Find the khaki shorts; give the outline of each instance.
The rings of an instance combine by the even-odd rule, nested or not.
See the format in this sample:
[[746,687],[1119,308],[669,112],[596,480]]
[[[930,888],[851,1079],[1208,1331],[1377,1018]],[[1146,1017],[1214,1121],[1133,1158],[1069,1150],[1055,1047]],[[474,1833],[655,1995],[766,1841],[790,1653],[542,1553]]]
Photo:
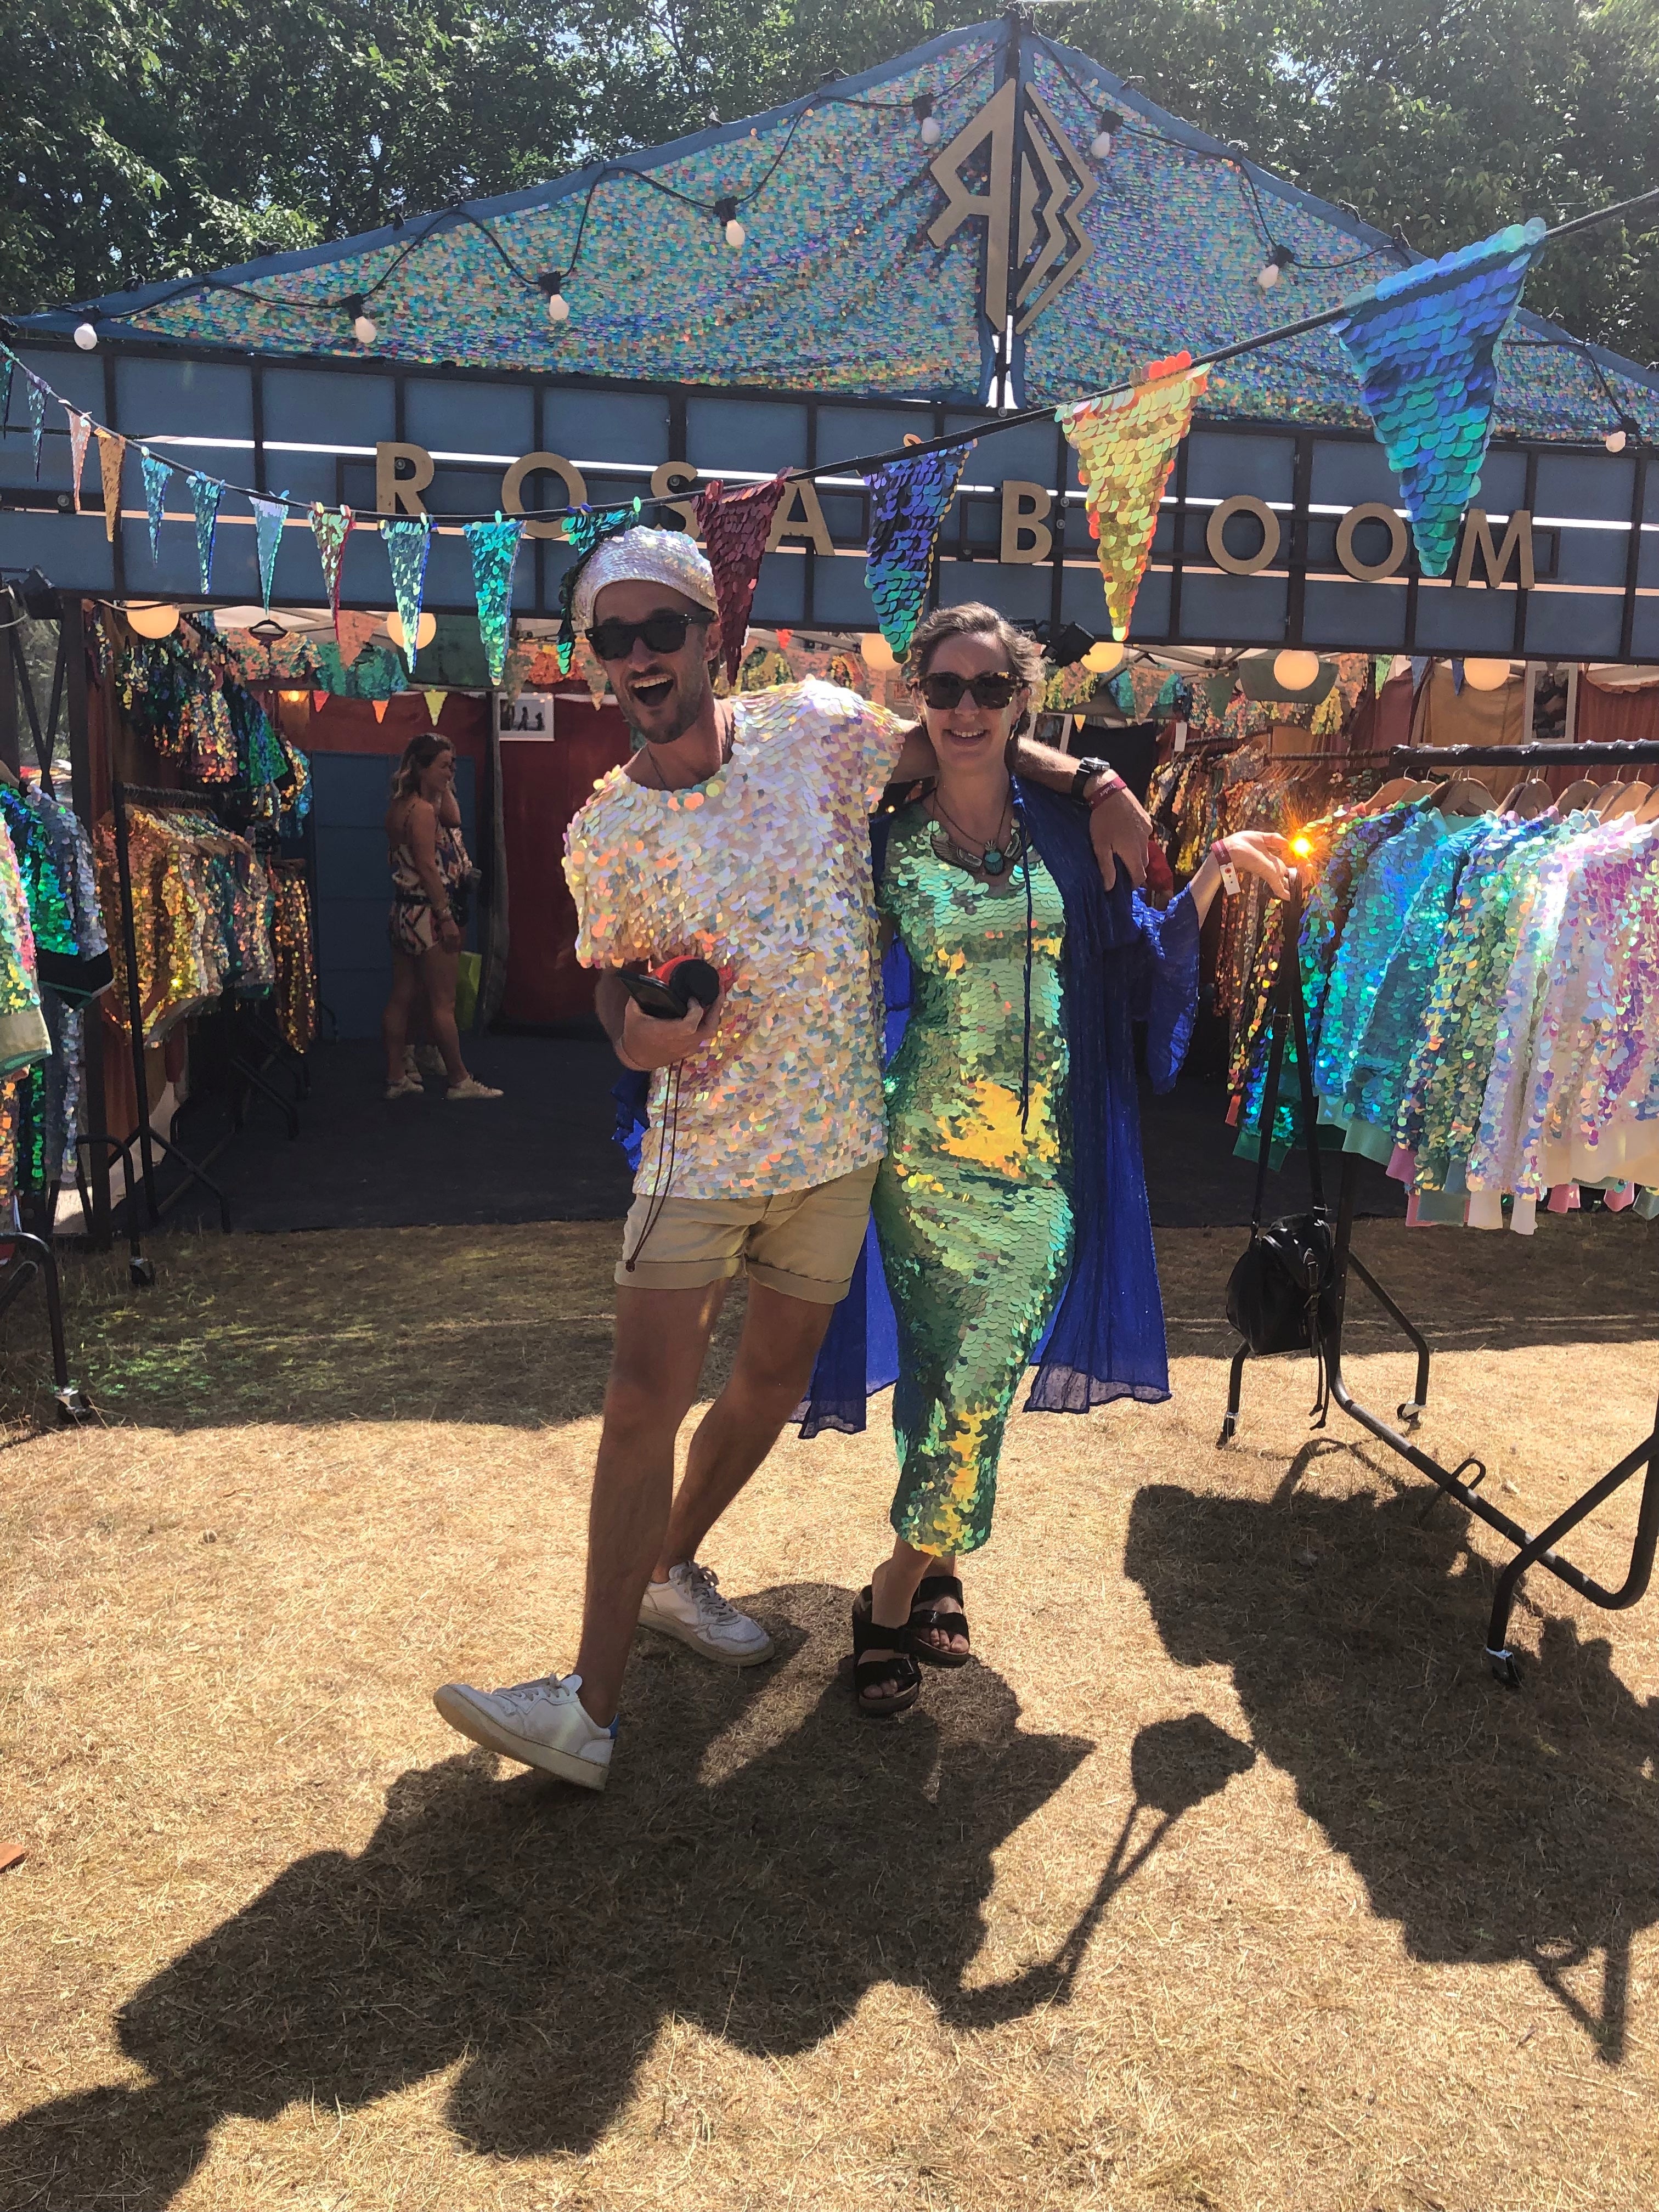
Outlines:
[[[624,1224],[623,1257],[615,1269],[617,1285],[664,1290],[700,1287],[743,1273],[786,1295],[823,1304],[836,1304],[846,1295],[864,1242],[878,1162],[873,1162],[820,1186],[782,1194],[694,1200],[669,1195],[661,1203],[641,1250],[640,1242],[654,1207],[647,1195],[637,1195]],[[625,1262],[638,1255],[631,1272]]]

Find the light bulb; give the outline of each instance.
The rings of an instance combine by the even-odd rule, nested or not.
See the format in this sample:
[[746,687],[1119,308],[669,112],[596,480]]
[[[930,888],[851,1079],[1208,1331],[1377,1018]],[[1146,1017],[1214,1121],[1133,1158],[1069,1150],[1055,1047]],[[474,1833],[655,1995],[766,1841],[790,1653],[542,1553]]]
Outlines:
[[1280,271],[1279,264],[1270,259],[1259,270],[1255,281],[1261,289],[1267,291],[1276,287],[1279,280]]
[[1479,691],[1494,691],[1503,688],[1510,680],[1510,663],[1507,659],[1465,658],[1463,666],[1465,684]]
[[1097,161],[1104,160],[1109,156],[1113,144],[1113,134],[1102,130],[1092,140],[1089,150],[1092,158]]
[[922,143],[930,147],[938,144],[942,136],[942,129],[937,118],[931,115],[923,120],[921,125],[920,134]]
[[124,611],[128,625],[139,635],[150,639],[158,639],[169,635],[177,629],[180,617],[179,607],[170,604],[150,603],[135,605],[128,605]]
[[73,333],[74,342],[77,348],[84,351],[94,350],[98,342],[98,335],[94,325],[89,321],[83,321],[76,326]]
[[1318,679],[1322,669],[1319,656],[1311,651],[1291,649],[1280,652],[1275,657],[1273,667],[1273,680],[1282,689],[1288,691],[1308,690]]
[[893,671],[897,665],[896,658],[885,638],[878,632],[862,635],[860,640],[860,654],[867,668],[878,672]]
[[746,232],[741,222],[734,217],[726,222],[724,228],[724,237],[728,246],[734,250],[741,248],[746,241]]
[[371,345],[375,342],[378,334],[376,325],[367,313],[359,313],[354,318],[352,325],[353,334],[358,342],[365,346]]
[[[416,631],[416,651],[422,649],[432,641],[436,631],[436,617],[429,611],[422,611],[418,618]],[[405,631],[399,615],[395,611],[386,617],[387,633],[393,643],[401,649],[406,646]]]
[[1627,434],[1622,427],[1607,433],[1604,440],[1606,450],[1610,453],[1618,454],[1625,450],[1627,441]]
[[547,302],[547,312],[550,321],[556,325],[562,324],[569,319],[571,311],[568,301],[561,292],[555,291],[550,295]]
[[1102,640],[1091,646],[1084,656],[1083,665],[1089,672],[1097,674],[1109,674],[1121,664],[1126,652],[1122,644],[1110,640]]

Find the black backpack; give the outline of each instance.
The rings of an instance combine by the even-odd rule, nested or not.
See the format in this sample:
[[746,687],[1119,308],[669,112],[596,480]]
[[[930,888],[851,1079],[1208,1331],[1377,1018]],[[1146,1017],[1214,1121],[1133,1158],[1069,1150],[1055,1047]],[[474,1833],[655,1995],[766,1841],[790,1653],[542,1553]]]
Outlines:
[[[1324,1405],[1324,1344],[1338,1326],[1334,1232],[1325,1206],[1297,944],[1301,902],[1293,896],[1284,909],[1285,941],[1272,1020],[1272,1038],[1260,1127],[1260,1149],[1249,1245],[1234,1267],[1227,1289],[1226,1317],[1254,1355],[1304,1350],[1313,1352],[1320,1361],[1320,1415]],[[1311,1210],[1263,1224],[1262,1218],[1287,1024],[1294,1039],[1309,1157]]]

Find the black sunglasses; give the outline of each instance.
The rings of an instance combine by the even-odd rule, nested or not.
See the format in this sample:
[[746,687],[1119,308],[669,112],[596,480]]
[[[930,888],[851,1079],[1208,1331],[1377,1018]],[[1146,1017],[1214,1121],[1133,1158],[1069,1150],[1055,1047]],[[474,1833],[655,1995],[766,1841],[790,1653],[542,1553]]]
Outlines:
[[965,693],[970,693],[976,705],[988,710],[1008,708],[1021,686],[1020,679],[1008,672],[988,673],[968,678],[947,671],[925,674],[915,686],[927,707],[947,712],[958,707]]
[[706,628],[714,619],[708,612],[681,612],[662,609],[637,623],[615,620],[600,622],[589,628],[586,635],[601,660],[619,661],[629,659],[636,639],[643,641],[650,652],[659,654],[675,653],[684,647],[690,625]]

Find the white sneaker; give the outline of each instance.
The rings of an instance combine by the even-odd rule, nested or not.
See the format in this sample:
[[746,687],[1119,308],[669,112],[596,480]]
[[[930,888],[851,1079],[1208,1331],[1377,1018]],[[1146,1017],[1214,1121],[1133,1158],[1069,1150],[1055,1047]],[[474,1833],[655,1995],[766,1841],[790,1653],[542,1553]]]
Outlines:
[[715,1662],[739,1668],[757,1664],[773,1656],[774,1641],[758,1623],[719,1595],[716,1574],[693,1560],[676,1564],[665,1583],[649,1582],[641,1602],[639,1625],[673,1637]]
[[605,1788],[617,1731],[616,1722],[603,1729],[593,1723],[580,1702],[580,1676],[574,1674],[562,1679],[549,1676],[489,1692],[462,1684],[446,1684],[434,1693],[434,1705],[444,1719],[459,1732],[494,1752],[595,1791]]

